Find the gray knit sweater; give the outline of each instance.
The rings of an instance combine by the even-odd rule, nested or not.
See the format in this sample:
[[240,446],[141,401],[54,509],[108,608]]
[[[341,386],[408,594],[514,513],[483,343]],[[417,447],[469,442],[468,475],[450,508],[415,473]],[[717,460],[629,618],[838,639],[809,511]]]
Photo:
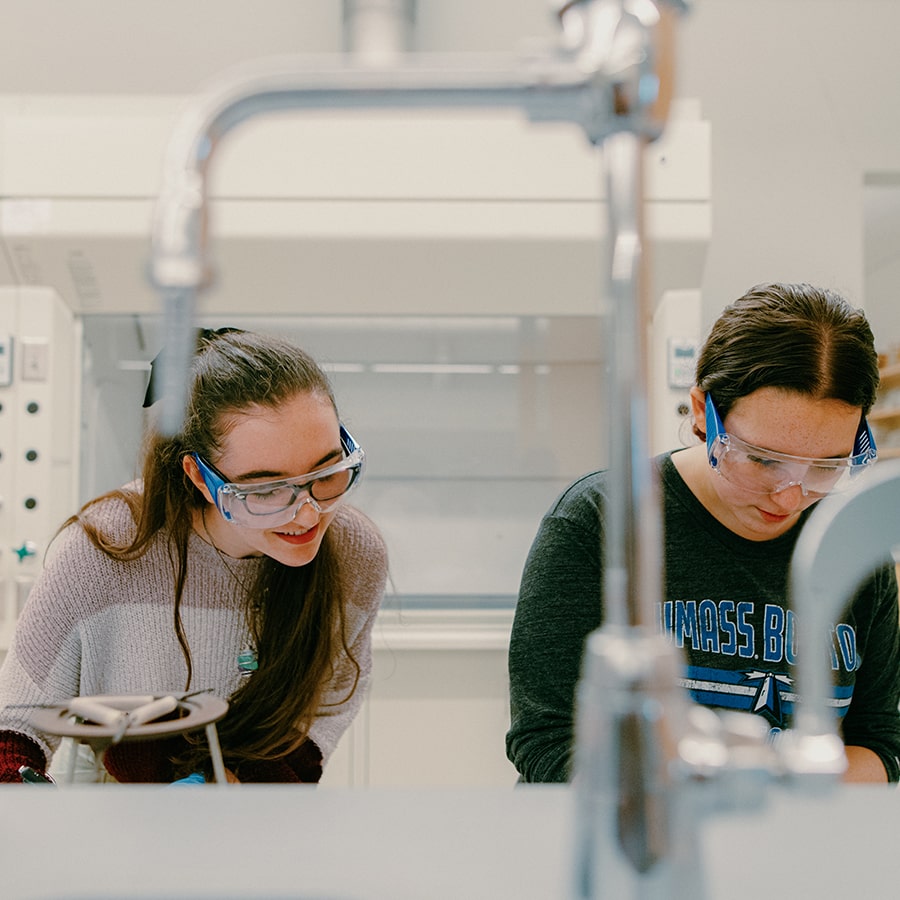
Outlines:
[[[27,711],[5,708],[10,705],[57,703],[80,695],[181,692],[185,687],[186,665],[173,628],[173,569],[162,533],[143,556],[129,563],[113,560],[95,548],[78,524],[67,527],[54,542],[18,622],[11,648],[0,671],[0,731],[16,731],[35,740],[49,760],[60,740],[39,733],[29,724]],[[347,698],[357,670],[345,656],[336,663],[333,679],[322,696],[323,709],[308,733],[321,752],[324,764],[361,706],[371,673],[371,632],[384,592],[387,569],[386,548],[375,526],[356,509],[342,505],[328,528],[336,537],[339,557],[353,562],[342,567],[348,603],[344,614],[346,643],[362,670],[356,690]],[[236,559],[225,557],[194,533],[189,540],[188,574],[180,610],[193,661],[192,690],[207,689],[226,700],[239,686],[242,676],[237,657],[251,646],[242,606],[242,585],[252,582],[263,560],[259,557]],[[135,527],[123,502],[111,499],[91,508],[91,519],[115,540],[122,540]]]

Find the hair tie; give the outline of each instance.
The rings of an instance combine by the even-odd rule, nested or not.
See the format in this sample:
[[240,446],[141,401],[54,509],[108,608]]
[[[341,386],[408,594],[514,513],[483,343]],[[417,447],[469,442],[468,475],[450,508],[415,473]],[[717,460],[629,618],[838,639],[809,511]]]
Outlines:
[[[150,362],[150,375],[143,402],[142,408],[148,408],[160,399],[157,393],[156,382],[156,366],[164,355],[164,347]],[[196,344],[198,348],[202,344],[212,342],[216,337],[232,333],[239,333],[242,329],[227,326],[216,329],[200,328],[197,332]]]

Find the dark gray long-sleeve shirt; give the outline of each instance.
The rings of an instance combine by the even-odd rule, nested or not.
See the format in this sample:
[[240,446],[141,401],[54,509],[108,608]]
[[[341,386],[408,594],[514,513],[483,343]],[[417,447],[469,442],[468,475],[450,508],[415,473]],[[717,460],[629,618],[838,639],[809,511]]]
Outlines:
[[[660,624],[687,654],[683,683],[697,702],[716,708],[752,711],[765,717],[773,732],[790,727],[794,704],[795,624],[786,599],[790,561],[806,512],[797,526],[771,541],[752,541],[739,537],[710,515],[685,484],[667,453],[657,458],[664,509],[665,598],[659,605]],[[511,726],[507,736],[507,754],[526,782],[566,781],[571,775],[574,696],[585,639],[602,621],[602,504],[609,477],[604,471],[582,477],[561,495],[543,519],[524,568],[509,650]],[[869,748],[880,757],[892,782],[900,779],[900,634],[896,577],[893,565],[886,565],[865,582],[834,625],[831,658],[834,680],[833,702],[845,743]]]

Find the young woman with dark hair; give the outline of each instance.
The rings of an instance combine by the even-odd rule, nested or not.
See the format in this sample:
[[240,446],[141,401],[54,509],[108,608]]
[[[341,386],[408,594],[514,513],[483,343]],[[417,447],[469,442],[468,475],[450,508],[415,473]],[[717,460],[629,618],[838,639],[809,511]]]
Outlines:
[[[796,539],[814,503],[826,494],[849,487],[875,459],[875,445],[865,419],[876,398],[879,376],[873,336],[865,316],[834,292],[803,284],[766,284],[755,287],[721,313],[701,350],[691,396],[693,430],[702,443],[654,459],[663,506],[664,594],[659,603],[660,626],[687,655],[683,683],[696,701],[711,707],[753,712],[768,720],[773,737],[790,726],[796,697],[792,673],[796,658],[794,615],[787,598],[789,568]],[[610,474],[599,472],[587,475],[568,488],[545,515],[525,565],[509,651],[511,718],[506,751],[525,781],[565,781],[571,776],[574,695],[585,638],[601,624],[603,508]],[[831,663],[834,674],[834,700],[848,759],[847,780],[896,782],[900,777],[900,633],[898,629],[898,590],[894,566],[888,561],[857,592],[834,627]]]

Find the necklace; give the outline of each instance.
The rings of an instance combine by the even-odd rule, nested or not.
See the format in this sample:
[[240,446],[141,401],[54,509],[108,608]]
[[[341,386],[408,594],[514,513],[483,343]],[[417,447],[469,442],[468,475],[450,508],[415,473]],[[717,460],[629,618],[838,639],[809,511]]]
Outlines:
[[201,507],[201,523],[208,542],[215,552],[221,564],[244,594],[246,598],[249,594],[249,587],[245,582],[231,567],[227,561],[226,555],[216,544],[207,526],[205,515],[205,507]]
[[[208,529],[205,517],[205,507],[201,507],[201,523],[208,542],[214,550],[221,564],[242,592],[245,604],[245,615],[249,614],[246,604],[252,603],[250,588],[238,574],[231,568],[226,559],[226,555],[217,546]],[[237,655],[238,670],[242,676],[248,676],[258,669],[257,650],[252,640],[249,640]]]

